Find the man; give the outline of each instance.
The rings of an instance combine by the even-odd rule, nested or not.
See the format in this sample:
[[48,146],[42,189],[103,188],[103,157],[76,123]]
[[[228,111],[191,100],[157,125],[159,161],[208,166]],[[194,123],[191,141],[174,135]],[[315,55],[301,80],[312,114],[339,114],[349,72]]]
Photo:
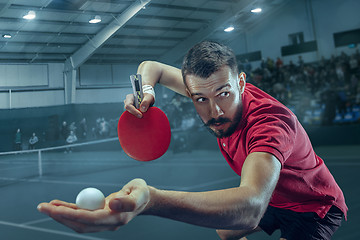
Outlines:
[[17,129],[17,131],[15,135],[15,141],[14,139],[15,149],[17,151],[21,151],[22,149],[22,134],[20,129]]
[[69,128],[66,121],[63,121],[63,122],[60,129],[61,135],[63,138],[66,143],[67,136],[68,137],[70,132],[69,129]]
[[35,147],[38,142],[38,138],[35,133],[33,133],[29,140],[29,148],[30,150],[35,149]]
[[[239,239],[251,233],[262,230],[269,234],[280,228],[282,239],[292,240],[301,239],[329,239],[339,226],[347,210],[343,194],[321,159],[314,153],[307,135],[293,113],[273,98],[250,84],[245,85],[245,74],[239,74],[233,52],[227,47],[217,43],[204,41],[194,46],[185,57],[182,70],[156,62],[143,62],[138,69],[143,78],[143,84],[152,86],[159,83],[181,94],[191,98],[199,116],[208,128],[217,136],[220,150],[234,171],[241,176],[240,187],[206,192],[185,192],[160,190],[147,185],[143,179],[132,180],[119,191],[108,196],[106,208],[92,212],[78,209],[73,204],[55,200],[50,203],[39,204],[39,210],[78,232],[90,232],[116,229],[140,214],[155,215],[205,227],[216,228],[221,239]],[[150,87],[146,87],[151,90],[144,93],[144,98],[139,111],[133,105],[134,99],[132,95],[128,95],[125,101],[125,109],[140,118],[154,101],[154,95]]]
[[[73,144],[78,141],[78,140],[77,136],[76,136],[74,131],[70,130],[69,136],[66,139],[67,144],[71,144],[69,145]],[[72,152],[72,148],[70,147],[66,148],[66,149],[65,153],[69,152],[70,153]]]

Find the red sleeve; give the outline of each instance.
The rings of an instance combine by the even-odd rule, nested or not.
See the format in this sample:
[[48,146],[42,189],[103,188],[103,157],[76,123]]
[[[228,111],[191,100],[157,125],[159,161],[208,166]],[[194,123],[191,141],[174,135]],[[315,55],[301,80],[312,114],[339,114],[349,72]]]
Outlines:
[[267,152],[274,155],[281,163],[283,165],[286,160],[292,153],[293,148],[295,140],[296,134],[293,121],[291,116],[284,116],[268,115],[253,122],[247,133],[247,141],[248,153],[255,152]]

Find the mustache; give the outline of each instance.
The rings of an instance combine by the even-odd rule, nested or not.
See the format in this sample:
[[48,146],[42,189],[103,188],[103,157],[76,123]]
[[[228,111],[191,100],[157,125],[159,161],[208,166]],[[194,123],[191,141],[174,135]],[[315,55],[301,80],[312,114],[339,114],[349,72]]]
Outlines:
[[209,121],[205,123],[205,126],[209,126],[208,127],[215,124],[223,124],[229,122],[231,122],[231,120],[227,118],[223,118],[221,117],[217,119],[213,118],[209,120]]

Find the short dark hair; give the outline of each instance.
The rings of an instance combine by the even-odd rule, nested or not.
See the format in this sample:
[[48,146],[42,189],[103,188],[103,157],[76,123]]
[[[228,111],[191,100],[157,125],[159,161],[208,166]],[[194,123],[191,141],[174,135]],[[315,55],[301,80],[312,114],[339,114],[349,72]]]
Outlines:
[[216,42],[210,41],[204,41],[197,44],[190,49],[185,56],[183,61],[182,70],[182,74],[185,85],[186,85],[185,80],[186,75],[192,74],[199,77],[203,78],[207,78],[214,73],[224,66],[229,66],[232,71],[236,74],[238,74],[238,70],[236,58],[234,52],[228,47],[222,44]]

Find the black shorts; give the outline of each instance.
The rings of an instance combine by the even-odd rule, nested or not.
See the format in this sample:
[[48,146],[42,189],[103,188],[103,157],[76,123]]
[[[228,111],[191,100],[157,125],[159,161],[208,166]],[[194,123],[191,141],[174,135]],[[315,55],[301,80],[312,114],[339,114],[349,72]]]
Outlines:
[[329,240],[333,234],[340,226],[344,215],[341,210],[334,206],[333,206],[322,220],[316,213],[310,212],[300,213],[289,210],[277,208],[270,206],[269,205],[264,215],[259,224],[259,227],[270,236],[275,230],[280,229],[282,238],[289,240]]

